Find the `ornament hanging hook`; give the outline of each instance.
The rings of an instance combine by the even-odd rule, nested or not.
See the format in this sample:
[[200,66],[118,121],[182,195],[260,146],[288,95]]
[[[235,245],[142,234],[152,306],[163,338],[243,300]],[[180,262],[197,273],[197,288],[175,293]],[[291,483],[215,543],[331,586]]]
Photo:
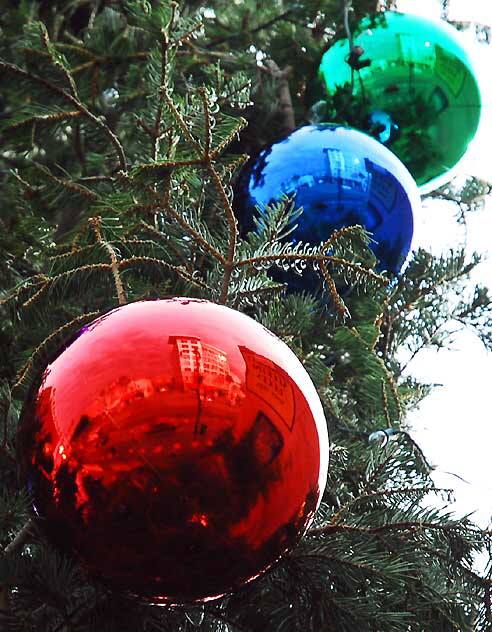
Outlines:
[[350,28],[349,17],[349,12],[353,11],[352,4],[352,0],[344,0],[343,21],[347,39],[349,43],[349,54],[346,60],[349,65],[352,69],[352,71],[358,70],[371,64],[371,59],[360,60],[365,51],[361,46],[354,46],[352,33]]
[[343,18],[344,26],[349,44],[350,52],[351,54],[353,50],[353,43],[352,34],[350,29],[349,18],[349,11],[353,11],[352,4],[352,0],[345,0],[344,3],[343,14]]

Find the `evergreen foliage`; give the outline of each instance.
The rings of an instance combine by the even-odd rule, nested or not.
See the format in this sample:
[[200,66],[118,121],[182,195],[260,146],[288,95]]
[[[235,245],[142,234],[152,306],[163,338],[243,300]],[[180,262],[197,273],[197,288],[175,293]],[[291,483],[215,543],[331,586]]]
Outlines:
[[[246,157],[309,119],[305,96],[323,51],[344,30],[344,3],[337,0],[270,1],[180,0],[70,0],[9,0],[0,16],[0,177],[2,192],[0,215],[0,561],[0,628],[9,632],[175,631],[246,632],[491,631],[490,578],[473,570],[473,556],[490,548],[490,533],[429,503],[429,494],[449,500],[447,491],[434,488],[429,464],[406,430],[406,415],[430,389],[404,374],[406,359],[425,347],[446,345],[457,323],[473,328],[489,350],[492,346],[492,302],[485,287],[469,287],[468,276],[481,258],[458,250],[438,259],[419,249],[402,275],[391,282],[373,271],[367,235],[360,227],[340,230],[321,246],[282,243],[301,211],[285,200],[262,217],[263,230],[239,237],[232,208],[234,178]],[[41,541],[31,520],[30,500],[16,474],[15,432],[29,384],[53,352],[82,325],[119,304],[135,299],[175,296],[203,297],[247,312],[287,342],[310,373],[324,404],[332,446],[328,483],[319,514],[297,549],[269,572],[230,597],[189,608],[141,606],[90,582],[74,560],[65,558]],[[289,294],[266,274],[272,265],[301,270],[310,265],[325,282],[322,297]],[[456,201],[462,222],[490,191],[488,184],[473,179],[460,192],[448,187],[432,195]],[[358,0],[349,20],[377,12],[382,2]]]

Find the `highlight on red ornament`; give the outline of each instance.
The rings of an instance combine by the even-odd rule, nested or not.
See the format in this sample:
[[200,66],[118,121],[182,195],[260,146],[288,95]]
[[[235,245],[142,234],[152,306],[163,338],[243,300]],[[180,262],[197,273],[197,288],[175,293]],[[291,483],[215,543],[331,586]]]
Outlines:
[[17,444],[22,471],[33,494],[39,526],[51,544],[77,556],[88,572],[111,588],[153,604],[183,604],[221,597],[260,575],[294,547],[311,522],[324,489],[328,462],[328,437],[321,402],[305,369],[287,345],[250,317],[229,308],[203,300],[178,298],[130,303],[116,309],[90,323],[58,353],[32,387],[22,414]]

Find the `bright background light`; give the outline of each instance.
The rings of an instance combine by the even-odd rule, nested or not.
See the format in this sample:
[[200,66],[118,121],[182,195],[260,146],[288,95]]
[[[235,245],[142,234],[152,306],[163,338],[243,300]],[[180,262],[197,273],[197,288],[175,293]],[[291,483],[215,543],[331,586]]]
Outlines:
[[[455,489],[456,501],[452,507],[458,515],[473,513],[472,519],[483,527],[489,526],[492,514],[492,460],[489,455],[492,444],[492,355],[471,331],[463,330],[456,335],[451,350],[422,350],[412,362],[407,372],[426,382],[443,384],[432,392],[409,417],[410,431],[428,459],[436,468],[433,477],[437,486]],[[492,199],[488,198],[483,210],[468,215],[466,229],[456,223],[456,207],[451,203],[427,199],[415,221],[414,248],[423,247],[437,256],[466,244],[467,253],[478,252],[486,259],[473,273],[472,281],[492,288]],[[490,70],[492,66],[492,46],[477,42],[473,25],[463,36],[476,64],[484,104],[481,123],[475,139],[460,166],[462,176],[473,175],[492,183],[492,84]],[[448,6],[448,20],[492,25],[492,0],[450,0]],[[437,18],[441,16],[441,6],[438,0],[399,0],[397,10]]]

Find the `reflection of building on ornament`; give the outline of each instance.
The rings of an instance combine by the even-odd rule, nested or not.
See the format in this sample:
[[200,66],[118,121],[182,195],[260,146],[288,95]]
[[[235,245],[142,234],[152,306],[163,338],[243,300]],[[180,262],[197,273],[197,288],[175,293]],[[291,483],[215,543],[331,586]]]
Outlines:
[[354,152],[346,151],[342,152],[337,148],[325,148],[324,152],[326,156],[326,160],[325,167],[326,171],[325,180],[348,187],[351,191],[356,190],[367,192],[369,188],[370,182],[366,171],[361,169],[361,157]]
[[295,397],[291,380],[284,370],[267,358],[253,352],[240,344],[239,348],[246,364],[246,389],[255,394],[270,406],[279,416],[290,432],[293,428],[295,415]]
[[244,396],[240,378],[231,371],[227,358],[227,354],[222,350],[212,345],[204,343],[198,337],[188,336],[170,336],[169,342],[176,345],[183,386],[183,390],[199,390],[201,397],[206,400],[212,400],[218,397],[226,397],[233,404],[237,404]]

